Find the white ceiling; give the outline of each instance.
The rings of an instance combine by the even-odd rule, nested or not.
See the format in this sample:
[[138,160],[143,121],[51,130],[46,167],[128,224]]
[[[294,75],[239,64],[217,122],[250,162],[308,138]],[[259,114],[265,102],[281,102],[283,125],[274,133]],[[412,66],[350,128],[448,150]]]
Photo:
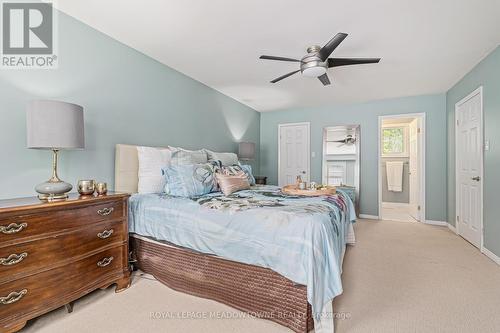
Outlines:
[[[500,1],[494,0],[332,0],[324,1],[270,0],[133,0],[58,0],[59,9],[122,42],[195,79],[259,111],[341,104],[405,96],[445,92],[486,55],[500,44]],[[380,64],[342,67],[328,70],[333,85],[323,87],[318,80],[296,75],[272,85],[270,80],[298,68],[298,63],[258,60],[261,54],[300,58],[305,54],[306,47],[313,44],[323,45],[339,31],[350,34],[332,55],[338,57],[382,57]]]

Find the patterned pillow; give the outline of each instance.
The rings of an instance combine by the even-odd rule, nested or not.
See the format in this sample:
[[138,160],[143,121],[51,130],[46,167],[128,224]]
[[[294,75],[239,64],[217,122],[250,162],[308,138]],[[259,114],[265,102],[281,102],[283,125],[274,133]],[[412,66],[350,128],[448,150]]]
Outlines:
[[255,179],[252,173],[252,169],[250,165],[241,165],[240,163],[228,166],[221,166],[221,172],[224,174],[229,175],[233,175],[241,171],[242,171],[247,175],[248,181],[251,186],[255,185],[256,183]]
[[243,171],[244,171],[248,178],[248,180],[251,186],[252,186],[256,185],[256,181],[255,178],[253,174],[251,165],[240,165]]
[[172,151],[171,164],[174,165],[185,165],[200,164],[207,163],[208,161],[207,153],[203,150],[192,151],[177,147],[168,147]]
[[225,166],[231,165],[238,164],[238,156],[234,153],[223,153],[215,152],[205,149],[204,149],[207,154],[209,162],[210,161],[221,161],[222,165]]
[[242,170],[233,175],[229,175],[221,173],[216,173],[215,176],[217,180],[219,186],[224,195],[227,196],[237,191],[242,190],[249,189],[250,187],[247,176]]
[[213,164],[209,163],[202,164],[171,165],[162,169],[166,182],[164,190],[165,193],[173,196],[188,197],[203,195],[217,190],[217,182],[215,176],[215,168]]

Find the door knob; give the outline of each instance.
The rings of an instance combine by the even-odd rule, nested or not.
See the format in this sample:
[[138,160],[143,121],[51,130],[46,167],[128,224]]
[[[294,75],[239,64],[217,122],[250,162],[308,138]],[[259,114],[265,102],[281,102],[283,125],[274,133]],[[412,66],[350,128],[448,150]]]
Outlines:
[[476,181],[480,181],[480,176],[475,176],[477,177],[472,177],[472,180]]
[[300,173],[305,174],[306,174],[306,171],[303,171]]

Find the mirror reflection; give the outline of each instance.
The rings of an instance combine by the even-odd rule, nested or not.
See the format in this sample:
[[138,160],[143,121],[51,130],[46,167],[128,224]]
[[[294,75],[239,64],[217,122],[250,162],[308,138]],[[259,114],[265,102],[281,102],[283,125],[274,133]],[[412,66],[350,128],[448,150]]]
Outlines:
[[323,157],[322,180],[323,184],[334,186],[345,191],[351,198],[355,204],[357,214],[358,212],[359,203],[360,163],[360,125],[343,125],[337,126],[325,127],[323,133]]

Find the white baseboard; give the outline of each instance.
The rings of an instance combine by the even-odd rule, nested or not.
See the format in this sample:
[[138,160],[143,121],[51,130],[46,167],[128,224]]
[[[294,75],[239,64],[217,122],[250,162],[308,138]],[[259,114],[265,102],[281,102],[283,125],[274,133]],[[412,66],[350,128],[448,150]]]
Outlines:
[[443,221],[427,220],[426,219],[424,223],[432,225],[441,226],[447,226],[448,224],[447,222]]
[[484,246],[482,249],[482,253],[486,255],[489,258],[499,265],[500,265],[500,257],[495,254],[486,248]]
[[359,214],[359,217],[365,219],[373,219],[378,220],[379,218],[378,216],[363,214]]
[[454,226],[449,223],[447,223],[448,228],[453,232],[456,234],[458,234],[458,232],[455,226]]

